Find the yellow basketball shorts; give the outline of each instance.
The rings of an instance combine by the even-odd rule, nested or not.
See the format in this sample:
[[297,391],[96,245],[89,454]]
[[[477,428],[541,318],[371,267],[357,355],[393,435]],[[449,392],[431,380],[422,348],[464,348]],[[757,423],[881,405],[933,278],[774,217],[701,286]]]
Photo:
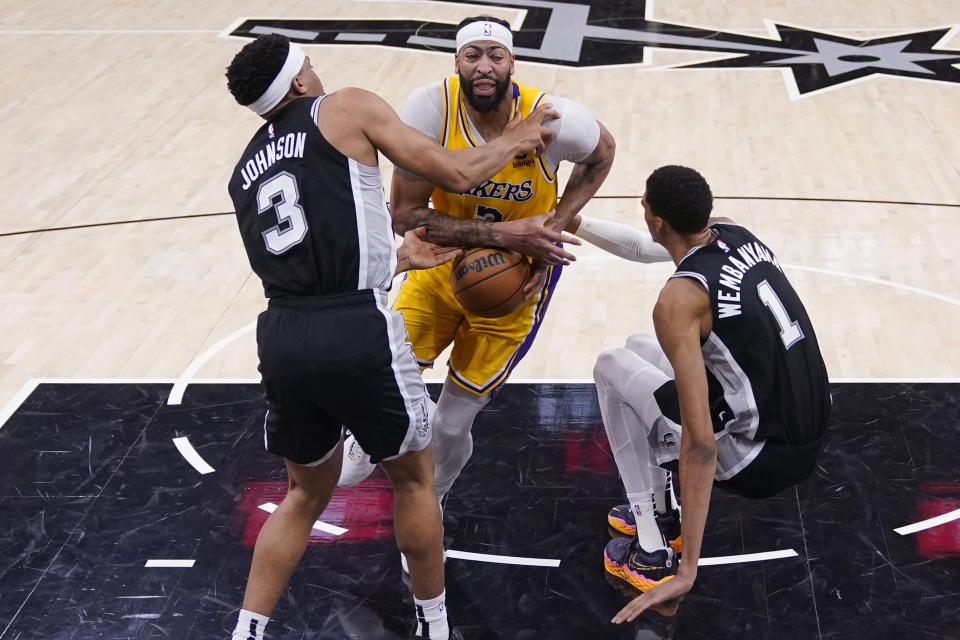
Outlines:
[[533,343],[562,270],[560,265],[551,266],[542,290],[510,315],[499,318],[487,318],[475,315],[461,307],[452,292],[450,285],[451,262],[431,269],[407,272],[393,308],[403,315],[414,354],[421,368],[429,368],[444,349],[453,342],[449,365],[450,376],[461,386],[479,395],[491,394],[502,385]]

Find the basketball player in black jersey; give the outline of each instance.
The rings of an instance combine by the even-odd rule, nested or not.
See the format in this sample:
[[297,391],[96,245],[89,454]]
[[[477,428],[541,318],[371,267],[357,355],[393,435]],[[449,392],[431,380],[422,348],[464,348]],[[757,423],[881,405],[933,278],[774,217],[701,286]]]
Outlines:
[[[228,184],[243,241],[253,270],[262,279],[269,307],[257,320],[259,366],[267,408],[264,424],[266,449],[285,458],[290,491],[259,533],[234,640],[262,640],[264,625],[304,551],[313,525],[325,509],[340,473],[343,428],[348,426],[374,461],[381,462],[395,490],[395,535],[399,547],[408,559],[417,617],[416,637],[444,640],[454,636],[447,627],[442,559],[442,524],[434,489],[426,390],[406,336],[402,315],[387,307],[387,292],[397,271],[431,267],[450,259],[456,252],[424,245],[409,233],[398,257],[377,163],[379,149],[396,164],[461,192],[489,178],[515,155],[542,150],[552,134],[541,122],[557,113],[545,108],[522,121],[516,120],[501,139],[477,149],[450,152],[403,123],[383,99],[361,89],[346,89],[327,95],[303,50],[280,35],[267,35],[247,44],[236,56],[227,70],[228,86],[235,99],[268,121],[253,135]],[[554,232],[541,235],[543,242],[553,245]]]
[[[677,268],[663,288],[652,314],[656,335],[631,335],[625,346],[599,355],[594,374],[604,425],[631,504],[614,508],[608,520],[633,528],[633,538],[613,538],[603,552],[606,572],[644,592],[613,617],[613,622],[631,621],[647,608],[672,615],[678,599],[690,590],[695,580],[712,485],[752,498],[768,497],[803,480],[811,473],[824,440],[831,407],[828,378],[811,321],[772,251],[750,232],[727,218],[710,218],[712,194],[704,178],[692,168],[665,165],[649,176],[642,202],[650,235],[668,251]],[[683,500],[682,536],[662,535],[661,526],[674,507],[662,469],[678,470]],[[682,542],[682,562],[678,562],[676,550]],[[577,219],[566,230],[575,231]]]

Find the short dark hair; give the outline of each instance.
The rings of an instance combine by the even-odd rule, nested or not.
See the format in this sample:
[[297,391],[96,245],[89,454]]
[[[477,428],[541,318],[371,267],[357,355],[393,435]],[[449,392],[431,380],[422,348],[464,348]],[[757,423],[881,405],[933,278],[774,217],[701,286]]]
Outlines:
[[252,104],[265,92],[283,67],[289,52],[290,43],[288,37],[278,34],[264,34],[245,45],[234,57],[226,71],[228,89],[240,105],[245,106]]
[[485,15],[475,16],[466,18],[457,25],[456,30],[458,31],[467,25],[476,22],[493,22],[501,25],[505,27],[509,30],[511,30],[511,24],[505,20],[491,16]]
[[712,193],[708,184],[701,174],[691,168],[675,165],[669,165],[658,168],[647,178],[645,199],[653,214],[666,220],[675,231],[682,234],[691,234],[702,230],[707,226],[712,208]]

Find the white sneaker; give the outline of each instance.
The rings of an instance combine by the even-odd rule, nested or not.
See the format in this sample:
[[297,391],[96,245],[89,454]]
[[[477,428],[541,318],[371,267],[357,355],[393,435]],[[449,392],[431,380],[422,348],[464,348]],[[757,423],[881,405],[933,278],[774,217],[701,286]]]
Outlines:
[[370,456],[363,451],[359,443],[353,435],[349,434],[345,439],[343,446],[342,468],[337,487],[351,487],[361,482],[371,475],[376,465],[370,462]]

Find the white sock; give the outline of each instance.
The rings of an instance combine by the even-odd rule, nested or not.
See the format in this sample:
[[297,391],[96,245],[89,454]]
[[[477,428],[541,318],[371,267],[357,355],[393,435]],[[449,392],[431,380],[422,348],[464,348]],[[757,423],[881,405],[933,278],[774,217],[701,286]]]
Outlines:
[[665,500],[665,511],[675,510],[673,509],[679,510],[680,506],[673,487],[672,476],[672,472],[668,471],[666,475]]
[[654,497],[652,489],[641,493],[627,493],[637,525],[637,536],[641,547],[646,551],[655,551],[666,547],[666,543],[655,520],[654,509]]
[[652,478],[652,484],[654,499],[654,506],[656,513],[663,514],[668,510],[665,498],[670,476],[670,472],[660,468],[653,468],[651,472]]
[[264,629],[269,620],[269,616],[264,616],[248,610],[240,609],[238,621],[232,635],[232,640],[264,640]]
[[424,600],[414,599],[417,622],[417,627],[415,635],[432,640],[449,640],[449,630],[445,602],[445,589],[440,595],[432,599]]

